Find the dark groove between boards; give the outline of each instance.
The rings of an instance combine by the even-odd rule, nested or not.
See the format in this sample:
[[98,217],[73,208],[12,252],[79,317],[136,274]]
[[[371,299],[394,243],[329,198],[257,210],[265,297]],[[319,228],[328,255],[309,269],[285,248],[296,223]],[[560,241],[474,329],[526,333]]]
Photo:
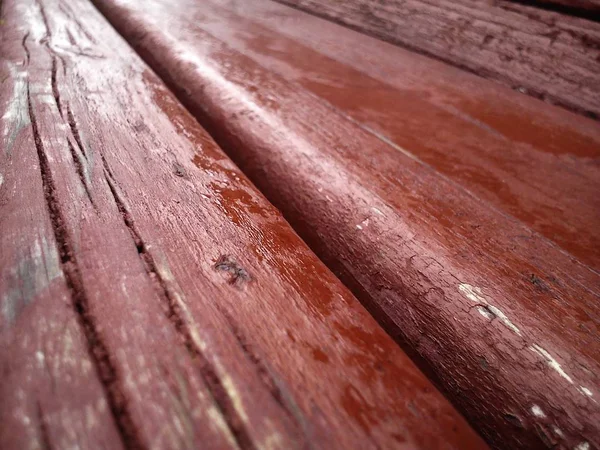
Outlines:
[[104,167],[106,181],[125,225],[128,229],[136,247],[143,266],[156,292],[168,309],[167,317],[174,326],[178,334],[182,335],[187,350],[199,363],[200,374],[208,389],[216,406],[224,419],[236,442],[242,450],[257,450],[246,427],[244,422],[235,409],[234,405],[216,372],[205,355],[194,343],[187,325],[181,315],[179,306],[166,280],[162,277],[153,257],[149,252],[143,240],[134,223],[132,216],[117,189],[117,184],[104,155],[100,154]]
[[60,258],[60,263],[78,320],[86,338],[88,352],[93,363],[106,396],[113,418],[118,429],[125,448],[134,449],[147,448],[143,444],[129,412],[128,407],[118,381],[117,372],[110,359],[107,347],[98,333],[96,325],[92,316],[89,312],[89,301],[83,285],[83,281],[65,224],[56,194],[56,186],[51,174],[50,164],[46,155],[31,101],[30,85],[28,80],[27,91],[28,107],[35,145],[39,160],[41,177],[45,200]]

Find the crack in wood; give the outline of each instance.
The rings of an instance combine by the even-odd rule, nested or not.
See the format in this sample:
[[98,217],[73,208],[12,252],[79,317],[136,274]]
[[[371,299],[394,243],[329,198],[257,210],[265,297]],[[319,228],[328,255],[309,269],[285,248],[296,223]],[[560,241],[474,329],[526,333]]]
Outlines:
[[34,110],[31,98],[30,86],[28,81],[27,86],[27,98],[30,118],[35,145],[38,157],[45,200],[60,259],[60,264],[71,299],[77,318],[86,338],[88,352],[92,360],[108,401],[113,418],[118,429],[125,448],[144,448],[141,439],[130,415],[117,372],[110,358],[108,350],[97,329],[94,319],[89,311],[88,298],[83,286],[83,282],[76,258],[59,204],[56,192],[56,186],[51,174],[50,163],[46,154]]
[[29,66],[30,58],[30,53],[27,44],[27,40],[29,37],[30,33],[28,31],[24,36],[22,40],[22,45],[26,54],[26,66]]
[[[84,27],[78,17],[73,13],[72,9],[68,5],[61,1],[60,1],[58,5],[60,11],[68,17],[72,21],[76,24],[78,28],[85,36],[88,40],[94,44],[98,44],[96,40],[92,34]],[[67,32],[70,33],[68,29],[67,28]]]
[[69,139],[67,139],[67,143],[76,171],[81,182],[87,195],[88,199],[94,208],[97,209],[92,196],[90,187],[89,187],[85,171],[84,165],[81,160],[79,155]]
[[52,90],[55,102],[60,115],[63,117],[63,114],[61,106],[60,94],[57,83],[57,60],[56,56],[52,55],[51,79]]
[[52,450],[53,448],[52,442],[51,442],[48,428],[45,419],[41,405],[40,401],[38,399],[37,404],[37,408],[36,412],[40,435],[41,446],[43,450]]
[[[286,390],[284,385],[273,372],[269,366],[263,362],[263,359],[256,354],[252,348],[252,346],[232,316],[225,310],[217,304],[217,309],[223,316],[227,322],[229,327],[239,346],[247,358],[255,367],[261,381],[271,395],[293,423],[302,433],[304,437],[309,436],[307,422],[302,412],[290,394]],[[305,448],[313,448],[311,441],[305,438],[304,440]]]
[[67,120],[72,134],[79,149],[84,158],[89,161],[78,127],[71,109],[69,103],[66,103],[67,116],[68,120]]
[[115,178],[103,154],[100,155],[104,168],[105,178],[117,207],[137,249],[141,262],[159,297],[167,307],[167,317],[174,326],[178,334],[183,338],[186,349],[197,361],[199,372],[206,385],[215,404],[233,436],[238,446],[243,450],[255,450],[256,448],[242,418],[235,409],[234,404],[215,369],[202,351],[196,344],[180,310],[177,297],[158,269],[155,259],[148,249],[137,228],[124,200],[121,195]]

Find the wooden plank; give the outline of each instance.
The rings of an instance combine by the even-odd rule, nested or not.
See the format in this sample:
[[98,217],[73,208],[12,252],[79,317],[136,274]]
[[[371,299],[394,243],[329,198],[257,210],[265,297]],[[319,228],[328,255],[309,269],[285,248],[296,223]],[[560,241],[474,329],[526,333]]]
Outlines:
[[124,445],[134,448],[351,448],[486,448],[483,442],[326,267],[314,256],[278,213],[250,183],[92,6],[86,1],[13,1],[5,2],[4,21],[14,29],[15,37],[2,41],[2,47],[11,48],[25,42],[27,53],[26,82],[32,132],[40,166],[26,169],[42,175],[54,233],[62,258],[60,266],[71,289],[69,296],[82,320],[94,359],[102,361],[100,373]]
[[600,215],[600,168],[595,161],[600,155],[600,128],[596,122],[543,104],[445,65],[381,42],[275,3],[256,0],[232,3],[225,1],[204,2],[202,28],[267,68],[300,84],[358,122],[366,129],[399,147],[462,185],[472,193],[517,218],[593,268],[600,268],[600,235],[597,231]]
[[489,2],[485,0],[395,0],[384,2],[358,0],[342,1],[296,0],[276,0],[283,3],[335,21],[365,33],[425,54],[556,104],[596,118],[600,115],[600,24],[534,8],[515,8],[511,2]]
[[559,12],[598,21],[599,15],[596,13],[600,12],[600,0],[508,0],[516,3],[553,10]]
[[[23,36],[10,22],[1,27],[2,51],[0,105],[0,262],[0,449],[78,448],[121,449],[122,443],[97,372],[98,368],[81,326],[81,319],[71,303],[71,292],[62,269],[48,209],[29,117],[27,97],[27,54],[22,44]],[[3,5],[2,19],[10,15],[10,5]]]
[[165,80],[245,171],[339,276],[348,284],[386,328],[413,355],[496,448],[542,448],[547,445],[592,449],[600,443],[598,394],[598,301],[600,278],[598,274],[522,224],[492,208],[419,161],[395,149],[336,112],[313,95],[252,61],[248,56],[235,51],[203,29],[214,17],[206,14],[207,3],[182,2],[176,8],[149,1],[142,6],[126,0],[96,0],[98,7]]

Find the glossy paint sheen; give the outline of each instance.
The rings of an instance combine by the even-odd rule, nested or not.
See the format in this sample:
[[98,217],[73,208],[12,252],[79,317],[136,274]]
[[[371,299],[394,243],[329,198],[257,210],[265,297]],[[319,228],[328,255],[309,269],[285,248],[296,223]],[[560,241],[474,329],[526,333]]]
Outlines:
[[[485,199],[485,182],[470,183],[469,189],[408,149],[380,136],[363,123],[318,97],[329,89],[315,92],[285,78],[282,67],[304,67],[293,59],[297,46],[285,56],[277,55],[279,68],[266,67],[265,47],[242,53],[234,49],[264,31],[240,17],[249,3],[230,3],[239,6],[239,14],[207,2],[183,2],[179,8],[169,8],[156,1],[140,6],[127,0],[96,0],[98,7],[173,89],[239,165],[388,330],[427,371],[496,448],[544,448],[549,445],[570,448],[593,448],[599,445],[598,329],[600,278],[595,270],[522,221]],[[515,104],[518,119],[486,125],[453,111],[454,129],[429,115],[430,125],[421,117],[420,132],[406,137],[415,145],[430,138],[439,145],[444,135],[458,153],[464,150],[458,145],[479,129],[483,148],[512,140],[495,153],[480,159],[479,167],[505,171],[515,182],[523,178],[510,168],[529,157],[540,162],[549,181],[537,182],[540,190],[553,188],[551,176],[564,176],[551,167],[573,149],[581,158],[572,181],[587,197],[574,207],[588,212],[587,239],[597,239],[592,194],[578,176],[594,182],[597,132],[595,123],[526,97],[511,97],[509,92],[460,72],[406,53],[384,60],[411,67],[424,78],[445,86],[444,76],[452,77],[454,88],[435,91],[434,99],[458,96],[467,103],[467,86],[477,101],[474,111],[514,111],[504,107]],[[311,32],[302,14],[280,7],[283,12],[272,19],[283,23],[281,34],[294,32],[293,22],[300,22],[304,34],[326,43],[344,41],[346,48],[363,48],[364,38],[313,18]],[[561,147],[560,143],[544,144],[544,132],[569,142],[569,135],[583,139],[587,146]],[[362,93],[362,82],[353,88],[344,86],[347,101]],[[324,60],[315,58],[310,77],[316,77]],[[480,92],[497,94],[488,104]],[[534,197],[524,192],[524,203],[535,204]],[[557,125],[552,128],[543,127],[541,117]],[[513,124],[531,127],[533,135]],[[468,158],[478,161],[474,146]],[[529,145],[518,147],[518,135]],[[339,64],[329,66],[345,74]],[[385,106],[379,112],[388,118]]]

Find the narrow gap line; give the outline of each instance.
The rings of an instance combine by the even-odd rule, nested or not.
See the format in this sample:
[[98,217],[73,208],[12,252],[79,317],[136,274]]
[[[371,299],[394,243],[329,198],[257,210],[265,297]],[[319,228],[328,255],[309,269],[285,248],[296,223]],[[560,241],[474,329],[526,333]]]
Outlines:
[[187,351],[198,360],[200,374],[205,383],[216,406],[224,419],[238,446],[243,450],[256,450],[249,432],[246,428],[242,419],[236,411],[234,405],[214,368],[207,358],[194,342],[189,329],[182,316],[177,298],[173,293],[166,280],[162,277],[154,259],[143,240],[124,201],[119,193],[115,179],[104,155],[100,154],[104,167],[106,180],[114,200],[125,225],[128,229],[136,247],[143,266],[148,276],[153,282],[153,286],[159,297],[168,308],[167,318],[174,326],[178,334],[183,337]]
[[141,439],[131,417],[125,398],[120,388],[117,373],[109,355],[108,349],[98,332],[95,322],[89,311],[89,300],[85,291],[82,277],[75,254],[73,250],[60,207],[56,192],[56,186],[52,177],[49,160],[46,154],[35,114],[31,97],[30,86],[28,81],[27,90],[27,96],[29,113],[35,145],[38,157],[45,201],[57,247],[59,252],[61,269],[65,276],[65,281],[70,294],[72,304],[86,339],[88,352],[93,363],[104,391],[114,420],[125,448],[136,449],[146,448]]

